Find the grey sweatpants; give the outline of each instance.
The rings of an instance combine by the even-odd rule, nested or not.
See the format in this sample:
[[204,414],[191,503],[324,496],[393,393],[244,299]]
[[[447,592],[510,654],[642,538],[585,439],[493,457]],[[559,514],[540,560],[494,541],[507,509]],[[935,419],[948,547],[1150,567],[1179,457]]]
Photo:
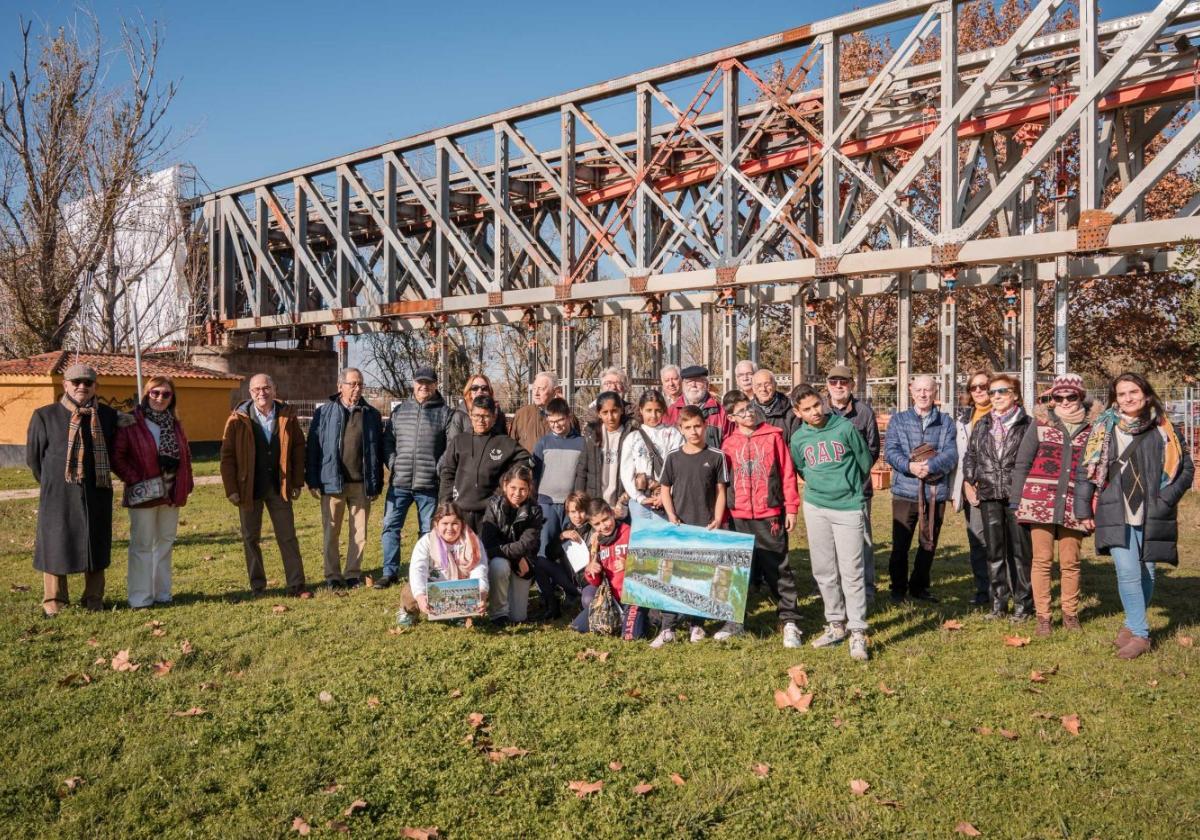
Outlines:
[[864,516],[862,509],[843,511],[820,508],[805,502],[803,507],[812,571],[823,599],[826,622],[845,624],[851,630],[867,630],[863,553]]

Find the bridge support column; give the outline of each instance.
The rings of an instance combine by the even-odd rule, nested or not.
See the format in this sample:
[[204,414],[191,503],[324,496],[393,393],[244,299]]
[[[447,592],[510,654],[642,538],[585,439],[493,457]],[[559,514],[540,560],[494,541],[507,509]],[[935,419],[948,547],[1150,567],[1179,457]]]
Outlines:
[[562,373],[560,381],[564,398],[573,405],[575,393],[575,327],[573,318],[566,318],[563,323],[561,331],[562,335],[562,347],[561,351]]
[[[669,316],[669,363],[676,366],[681,366],[682,350],[682,315],[678,314],[673,314]],[[656,369],[655,374],[659,372]]]
[[805,296],[803,287],[792,296],[791,327],[791,353],[790,372],[792,387],[803,381],[805,358],[805,310],[804,306]]
[[633,366],[632,325],[632,312],[628,310],[622,310],[620,317],[621,366],[631,381],[634,375]]
[[[897,344],[896,367],[896,406],[898,411],[908,410],[910,399],[908,385],[912,375],[911,362],[912,340],[912,277],[910,272],[903,272],[898,277],[897,304]],[[859,386],[864,388],[864,382]]]
[[1065,258],[1059,258],[1056,262],[1056,273],[1054,295],[1054,374],[1059,375],[1067,373],[1069,368],[1068,329],[1068,309],[1070,297],[1069,280],[1067,275]]
[[738,311],[736,306],[722,307],[721,318],[721,351],[722,377],[724,385],[723,393],[733,389],[736,385],[734,373],[737,361],[737,341]]
[[749,320],[748,329],[748,357],[757,370],[760,364],[760,348],[761,306],[758,300],[758,287],[752,287],[749,291],[752,301],[748,309]]
[[938,368],[939,399],[943,408],[952,411],[955,405],[956,395],[957,365],[957,310],[953,292],[946,292],[941,305],[939,328],[940,334]]
[[610,367],[613,363],[613,326],[612,319],[607,317],[601,317],[601,357],[602,367]]
[[711,303],[702,303],[701,308],[701,350],[702,360],[692,360],[693,363],[699,363],[712,371],[714,366],[713,349],[713,307]]
[[848,364],[849,342],[849,299],[847,281],[840,277],[836,282],[835,363],[844,365]]
[[1021,362],[1020,373],[1022,384],[1024,405],[1030,409],[1036,404],[1038,363],[1036,337],[1037,263],[1032,261],[1026,261],[1023,266],[1020,301],[1020,320],[1021,324],[1020,341]]
[[562,361],[562,349],[563,345],[562,332],[562,315],[556,312],[551,315],[550,328],[551,333],[550,344],[550,369],[554,372],[557,379],[561,382],[564,376]]

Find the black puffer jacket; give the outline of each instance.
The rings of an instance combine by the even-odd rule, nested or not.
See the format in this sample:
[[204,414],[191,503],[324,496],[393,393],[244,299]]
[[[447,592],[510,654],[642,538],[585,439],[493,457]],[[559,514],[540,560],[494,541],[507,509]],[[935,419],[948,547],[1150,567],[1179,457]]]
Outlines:
[[[534,561],[538,554],[544,518],[539,506],[528,500],[518,507],[514,507],[500,494],[489,499],[482,523],[480,536],[489,557],[501,557],[509,561],[512,572],[522,578],[532,577]],[[523,574],[520,560],[526,560]]]
[[483,435],[461,434],[451,439],[439,466],[439,502],[456,501],[467,513],[477,513],[484,510],[490,498],[499,486],[502,475],[514,464],[529,465],[530,456],[518,443],[507,435],[490,433]]
[[974,486],[980,501],[1005,501],[1009,499],[1010,485],[1020,444],[1031,421],[1029,415],[1019,407],[1019,416],[1009,429],[1001,451],[997,451],[992,432],[994,416],[990,413],[979,420],[973,429],[963,461],[964,480]]
[[454,412],[446,403],[440,392],[436,392],[421,403],[411,399],[405,400],[396,406],[384,430],[384,460],[391,471],[390,485],[400,489],[433,493],[438,489],[438,463],[446,449],[449,436],[448,432]]
[[789,446],[791,438],[801,422],[794,412],[788,398],[783,393],[776,391],[771,400],[765,405],[761,403],[755,398],[752,403],[763,411],[766,422],[783,432],[785,444]]
[[[1177,506],[1184,493],[1193,485],[1194,467],[1187,442],[1183,441],[1182,462],[1177,477],[1165,486],[1159,487],[1163,468],[1164,440],[1156,429],[1152,428],[1134,438],[1131,447],[1136,447],[1133,457],[1146,486],[1146,499],[1144,509],[1142,561],[1178,565],[1178,545]],[[1092,504],[1098,488],[1088,479],[1086,466],[1081,458],[1077,468],[1074,495],[1075,516],[1080,519],[1095,518],[1095,549],[1106,556],[1114,546],[1125,546],[1126,515],[1120,472],[1117,464],[1117,440],[1114,432],[1110,438],[1107,486],[1100,491],[1093,518]]]

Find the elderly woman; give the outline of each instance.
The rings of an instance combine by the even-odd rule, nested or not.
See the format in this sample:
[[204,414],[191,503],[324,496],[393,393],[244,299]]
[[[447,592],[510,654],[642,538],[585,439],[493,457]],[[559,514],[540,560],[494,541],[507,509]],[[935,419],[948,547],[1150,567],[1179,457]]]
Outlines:
[[175,411],[177,397],[172,380],[164,376],[153,376],[147,381],[141,401],[131,415],[121,415],[116,433],[113,469],[125,484],[122,504],[129,509],[130,521],[127,579],[128,604],[135,609],[171,602],[172,552],[178,526],[179,512],[194,487],[188,442]]
[[[489,397],[493,402],[497,399],[490,379],[484,373],[476,373],[468,377],[462,393],[462,403],[453,416],[447,430],[447,442],[461,433],[471,434],[473,429],[470,417],[470,411],[475,399],[482,396]],[[490,430],[493,434],[508,435],[508,425],[504,411],[496,407],[494,423]]]
[[1114,641],[1119,659],[1132,659],[1150,651],[1151,645],[1147,612],[1153,591],[1156,562],[1178,565],[1177,505],[1194,480],[1194,467],[1186,442],[1174,427],[1153,387],[1139,373],[1125,372],[1114,379],[1109,388],[1107,409],[1095,419],[1077,468],[1074,495],[1074,513],[1084,530],[1095,530],[1096,553],[1112,556],[1125,620]]

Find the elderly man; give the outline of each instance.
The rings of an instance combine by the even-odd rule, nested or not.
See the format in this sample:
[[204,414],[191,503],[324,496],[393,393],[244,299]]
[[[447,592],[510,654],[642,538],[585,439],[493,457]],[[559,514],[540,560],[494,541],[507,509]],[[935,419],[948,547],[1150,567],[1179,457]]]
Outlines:
[[[366,543],[367,527],[371,503],[382,491],[383,469],[382,419],[379,412],[362,398],[364,383],[362,372],[356,368],[344,368],[338,375],[338,392],[315,410],[307,440],[306,482],[313,497],[320,500],[323,532],[324,574],[328,589],[357,589],[361,584],[361,565]],[[341,526],[348,510],[350,523],[345,570],[341,567],[340,546]]]
[[[871,457],[872,466],[878,459],[882,447],[876,418],[871,407],[854,396],[854,374],[848,366],[836,365],[830,369],[826,377],[829,410],[850,421],[864,439]],[[875,565],[871,517],[873,485],[869,471],[865,478],[863,495],[864,531],[864,581],[868,605],[873,602],[876,594]]]
[[691,365],[680,371],[683,382],[683,395],[669,406],[663,421],[673,426],[677,423],[680,411],[684,405],[694,405],[701,409],[706,426],[706,442],[709,447],[719,449],[729,426],[727,414],[721,404],[708,390],[708,368],[698,365]]
[[735,387],[743,392],[747,398],[752,399],[754,395],[752,387],[753,378],[756,368],[755,362],[748,360],[742,360],[737,363],[734,371]]
[[60,609],[69,603],[68,575],[82,573],[85,579],[81,603],[87,610],[101,611],[105,585],[105,569],[110,565],[113,497],[109,456],[113,447],[118,412],[96,399],[97,370],[78,362],[68,367],[63,376],[63,395],[58,402],[37,409],[29,422],[26,451],[27,463],[40,487],[33,567],[43,573],[43,614],[48,618],[56,617]]
[[383,435],[383,459],[391,471],[382,529],[383,573],[374,588],[385,589],[397,581],[399,574],[402,530],[410,507],[415,503],[417,508],[419,537],[432,530],[432,518],[437,502],[439,480],[437,466],[447,447],[454,411],[439,392],[436,373],[431,367],[420,367],[413,374],[412,399],[401,401],[392,412]]
[[790,444],[791,436],[801,422],[792,409],[789,399],[783,394],[779,392],[775,375],[770,369],[762,368],[755,372],[752,378],[751,388],[753,395],[752,404],[761,410],[767,423],[779,429],[783,433],[785,442]]
[[[936,604],[938,600],[930,591],[930,572],[940,533],[946,500],[949,495],[949,480],[958,463],[955,422],[950,415],[939,410],[934,404],[937,387],[933,376],[924,375],[913,378],[910,388],[912,408],[892,416],[886,433],[885,456],[893,471],[893,547],[890,560],[891,600],[898,605],[907,597]],[[914,532],[918,532],[918,549],[910,578],[908,556]]]
[[663,394],[669,406],[678,400],[682,395],[682,381],[680,368],[672,363],[661,368],[659,376]]
[[515,414],[508,433],[528,451],[532,452],[538,440],[547,433],[546,404],[556,396],[558,384],[554,374],[543,370],[535,376],[531,386],[531,402],[518,410]]
[[305,594],[305,576],[295,528],[292,504],[302,493],[306,461],[305,438],[294,407],[276,399],[275,383],[266,373],[253,375],[249,382],[250,399],[239,404],[227,418],[221,446],[221,477],[227,499],[239,509],[241,535],[251,590],[256,597],[265,591],[267,581],[261,548],[261,525],[264,506],[269,514],[283,563],[288,594],[298,596]]

